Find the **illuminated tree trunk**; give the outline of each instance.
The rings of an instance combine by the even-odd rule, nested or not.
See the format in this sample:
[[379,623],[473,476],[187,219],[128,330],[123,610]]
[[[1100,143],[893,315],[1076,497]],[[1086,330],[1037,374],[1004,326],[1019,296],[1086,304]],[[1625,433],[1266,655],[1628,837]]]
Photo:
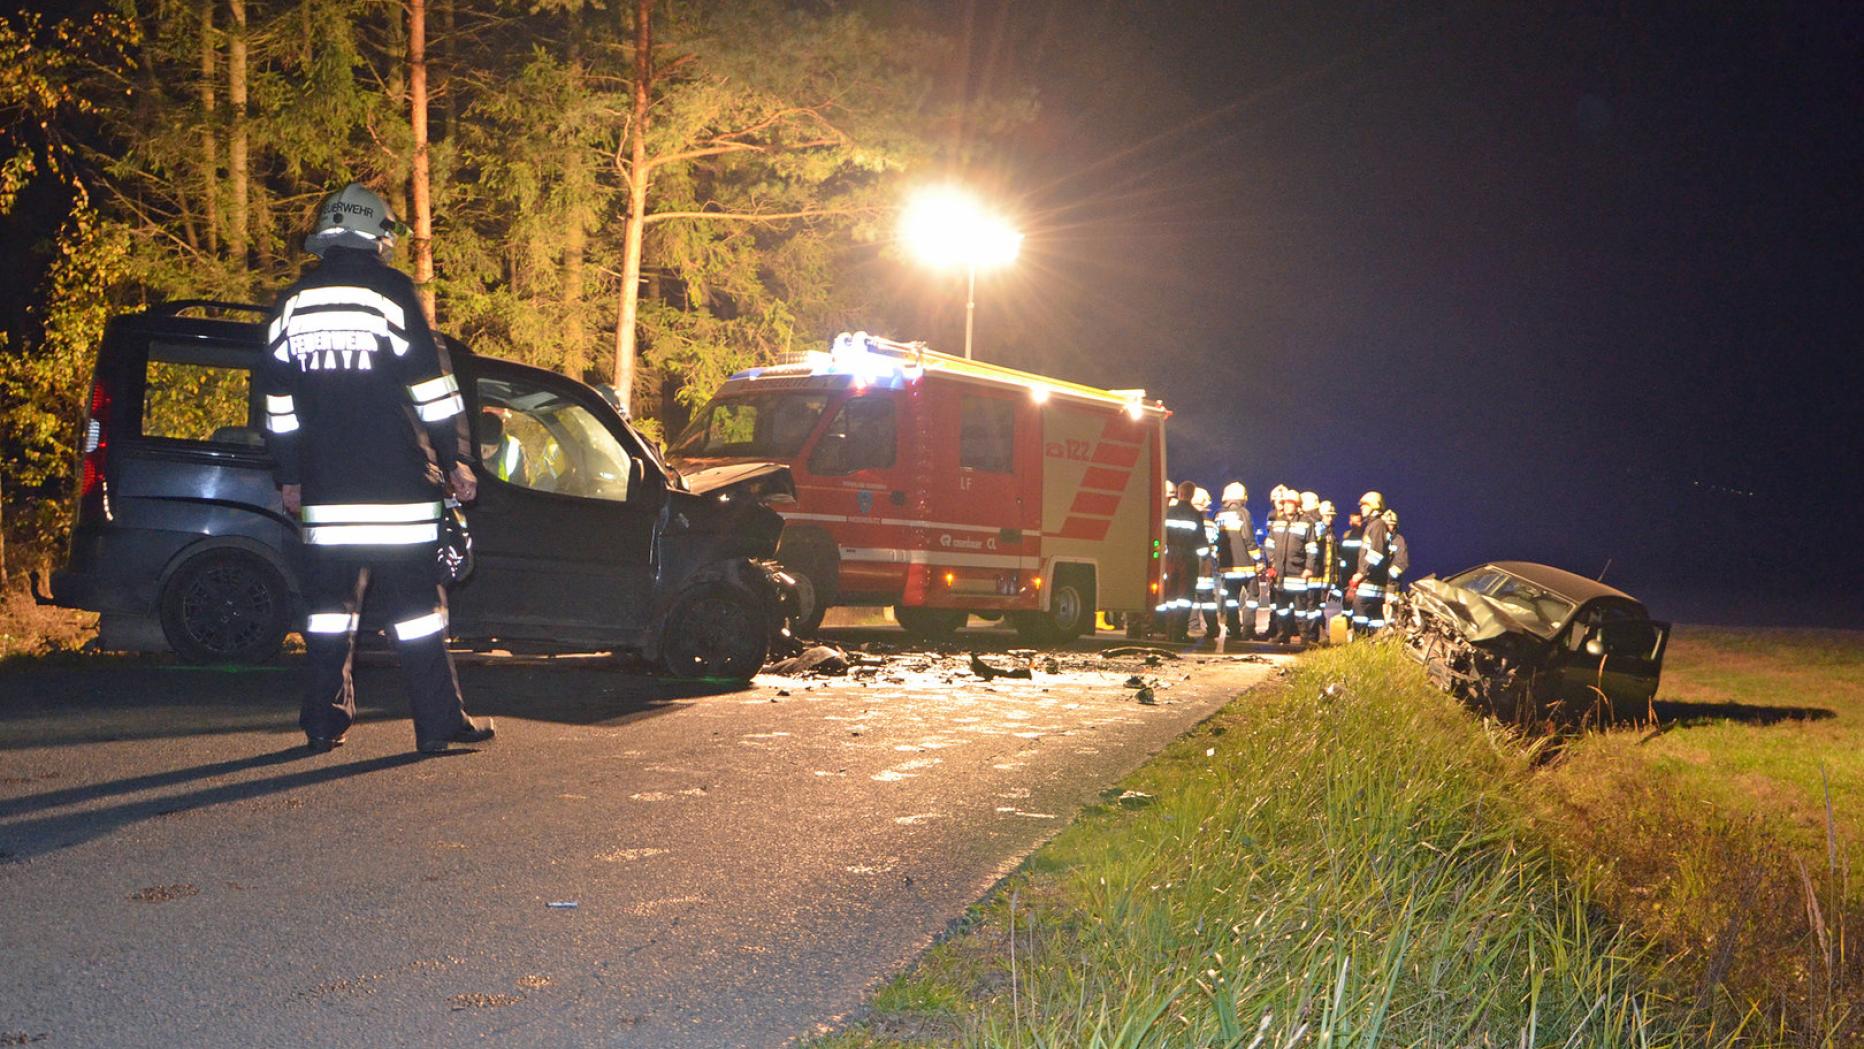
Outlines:
[[228,44],[228,98],[231,122],[228,161],[229,171],[228,250],[235,264],[246,263],[250,246],[248,200],[249,195],[248,116],[247,20],[245,0],[229,0],[231,20]]
[[633,105],[629,127],[629,207],[624,237],[624,253],[616,329],[615,387],[624,410],[631,410],[635,363],[639,289],[649,173],[646,146],[646,128],[653,71],[651,48],[651,0],[635,0],[634,45],[635,69]]
[[218,153],[217,131],[215,127],[217,103],[216,76],[217,70],[216,51],[213,38],[215,0],[203,0],[200,4],[200,20],[199,66],[200,72],[199,99],[203,114],[203,127],[201,133],[201,192],[203,203],[206,248],[210,255],[217,253],[219,248]]
[[413,147],[411,179],[412,214],[412,249],[413,275],[422,307],[431,326],[435,321],[435,296],[432,284],[434,273],[432,247],[431,177],[429,143],[426,43],[426,0],[410,0],[408,49],[410,112]]

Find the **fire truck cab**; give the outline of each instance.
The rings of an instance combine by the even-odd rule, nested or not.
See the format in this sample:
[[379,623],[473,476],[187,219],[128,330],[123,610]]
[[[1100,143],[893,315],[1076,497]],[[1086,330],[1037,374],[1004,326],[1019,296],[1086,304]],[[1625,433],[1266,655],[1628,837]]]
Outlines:
[[734,374],[672,445],[670,461],[685,476],[732,470],[740,463],[776,461],[791,463],[796,501],[775,507],[786,520],[777,558],[797,581],[800,629],[813,629],[830,606],[891,606],[900,625],[924,637],[948,636],[974,614],[1005,616],[1028,640],[1054,644],[1093,630],[1096,609],[1147,617],[1157,601],[1164,506],[1165,408],[1139,390],[1105,390],[949,355],[859,332],[838,336],[828,351],[810,351],[799,361]]

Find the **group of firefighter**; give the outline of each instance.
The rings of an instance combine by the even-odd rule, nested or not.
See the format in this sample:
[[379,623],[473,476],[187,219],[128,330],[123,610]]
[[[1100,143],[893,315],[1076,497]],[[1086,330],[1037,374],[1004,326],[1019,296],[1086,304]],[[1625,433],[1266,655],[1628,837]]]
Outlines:
[[[1409,563],[1408,550],[1395,513],[1376,490],[1363,494],[1343,533],[1335,535],[1336,507],[1313,492],[1277,485],[1270,494],[1272,506],[1259,541],[1243,483],[1228,483],[1213,516],[1209,492],[1187,480],[1169,489],[1158,627],[1170,641],[1188,641],[1193,620],[1203,621],[1203,643],[1214,644],[1220,629],[1231,640],[1318,644],[1328,637],[1328,603],[1337,601],[1353,635],[1368,635],[1388,625],[1388,602],[1395,597]],[[1264,607],[1270,610],[1265,628],[1257,622]]]

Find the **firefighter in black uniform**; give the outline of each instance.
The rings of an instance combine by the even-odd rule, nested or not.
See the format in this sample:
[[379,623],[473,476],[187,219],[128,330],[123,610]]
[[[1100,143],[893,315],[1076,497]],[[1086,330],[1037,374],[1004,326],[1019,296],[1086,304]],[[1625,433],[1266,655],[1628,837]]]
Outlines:
[[1223,489],[1221,509],[1216,518],[1220,531],[1218,548],[1222,579],[1227,634],[1231,639],[1254,640],[1260,603],[1257,590],[1257,579],[1263,556],[1255,537],[1252,517],[1247,507],[1247,489],[1241,482],[1231,482]]
[[1336,589],[1341,600],[1341,612],[1351,617],[1353,600],[1345,595],[1344,590],[1357,571],[1359,551],[1363,542],[1364,520],[1360,512],[1354,511],[1348,516],[1348,526],[1338,541],[1338,562],[1336,572]]
[[1304,491],[1300,493],[1301,515],[1308,527],[1304,548],[1309,569],[1309,576],[1301,610],[1297,619],[1297,630],[1311,643],[1319,643],[1327,590],[1325,550],[1320,538],[1321,526],[1318,494],[1312,491]]
[[1327,607],[1329,598],[1336,584],[1337,541],[1332,528],[1334,517],[1332,503],[1316,498],[1316,508],[1313,518],[1313,533],[1317,550],[1314,574],[1310,582],[1308,636],[1310,642],[1319,643],[1326,634]]
[[1158,609],[1163,613],[1167,640],[1179,642],[1187,641],[1196,583],[1201,562],[1196,550],[1205,544],[1202,515],[1191,505],[1197,486],[1188,480],[1178,486],[1176,498],[1165,514],[1166,543],[1162,600]]
[[1355,596],[1352,621],[1354,630],[1361,635],[1376,632],[1385,626],[1385,600],[1392,554],[1391,531],[1383,515],[1385,507],[1382,494],[1370,490],[1360,500],[1360,514],[1366,522],[1353,581]]
[[305,247],[322,261],[284,291],[269,320],[267,352],[258,375],[267,415],[267,438],[287,511],[300,516],[307,559],[307,683],[299,721],[313,753],[341,746],[356,712],[350,666],[364,592],[371,590],[388,611],[411,704],[417,749],[428,754],[492,738],[493,723],[467,717],[447,649],[445,594],[438,581],[445,487],[464,502],[476,494],[475,477],[460,456],[459,420],[464,404],[446,358],[432,335],[410,279],[385,263],[402,228],[378,195],[355,183],[323,200]]
[[1209,492],[1200,486],[1195,489],[1192,505],[1201,520],[1203,541],[1198,548],[1199,570],[1193,607],[1204,624],[1202,644],[1214,645],[1221,626],[1222,591],[1219,584],[1218,549],[1220,532],[1217,524],[1209,515],[1211,501]]
[[1277,493],[1277,509],[1269,519],[1267,535],[1263,545],[1268,569],[1272,573],[1273,603],[1269,640],[1284,643],[1292,641],[1301,631],[1311,568],[1308,548],[1311,531],[1310,525],[1299,509],[1299,492],[1282,486]]
[[1387,591],[1388,609],[1395,608],[1402,591],[1401,579],[1410,567],[1407,539],[1400,530],[1398,516],[1395,510],[1388,508],[1383,515],[1390,532],[1389,540],[1391,551]]

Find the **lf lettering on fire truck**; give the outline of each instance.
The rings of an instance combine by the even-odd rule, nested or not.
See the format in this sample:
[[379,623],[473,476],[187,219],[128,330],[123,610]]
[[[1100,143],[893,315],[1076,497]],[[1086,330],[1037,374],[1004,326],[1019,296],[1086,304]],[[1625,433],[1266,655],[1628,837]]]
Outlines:
[[1030,639],[1053,643],[1092,630],[1096,609],[1146,617],[1158,599],[1164,506],[1166,408],[1140,390],[1106,390],[939,353],[926,348],[853,332],[795,362],[732,375],[672,446],[671,461],[683,474],[736,468],[744,462],[777,460],[792,465],[796,502],[775,507],[787,521],[778,557],[798,582],[802,627],[812,629],[832,605],[890,605],[902,626],[921,635],[942,635],[959,628],[970,614],[1003,615]]

